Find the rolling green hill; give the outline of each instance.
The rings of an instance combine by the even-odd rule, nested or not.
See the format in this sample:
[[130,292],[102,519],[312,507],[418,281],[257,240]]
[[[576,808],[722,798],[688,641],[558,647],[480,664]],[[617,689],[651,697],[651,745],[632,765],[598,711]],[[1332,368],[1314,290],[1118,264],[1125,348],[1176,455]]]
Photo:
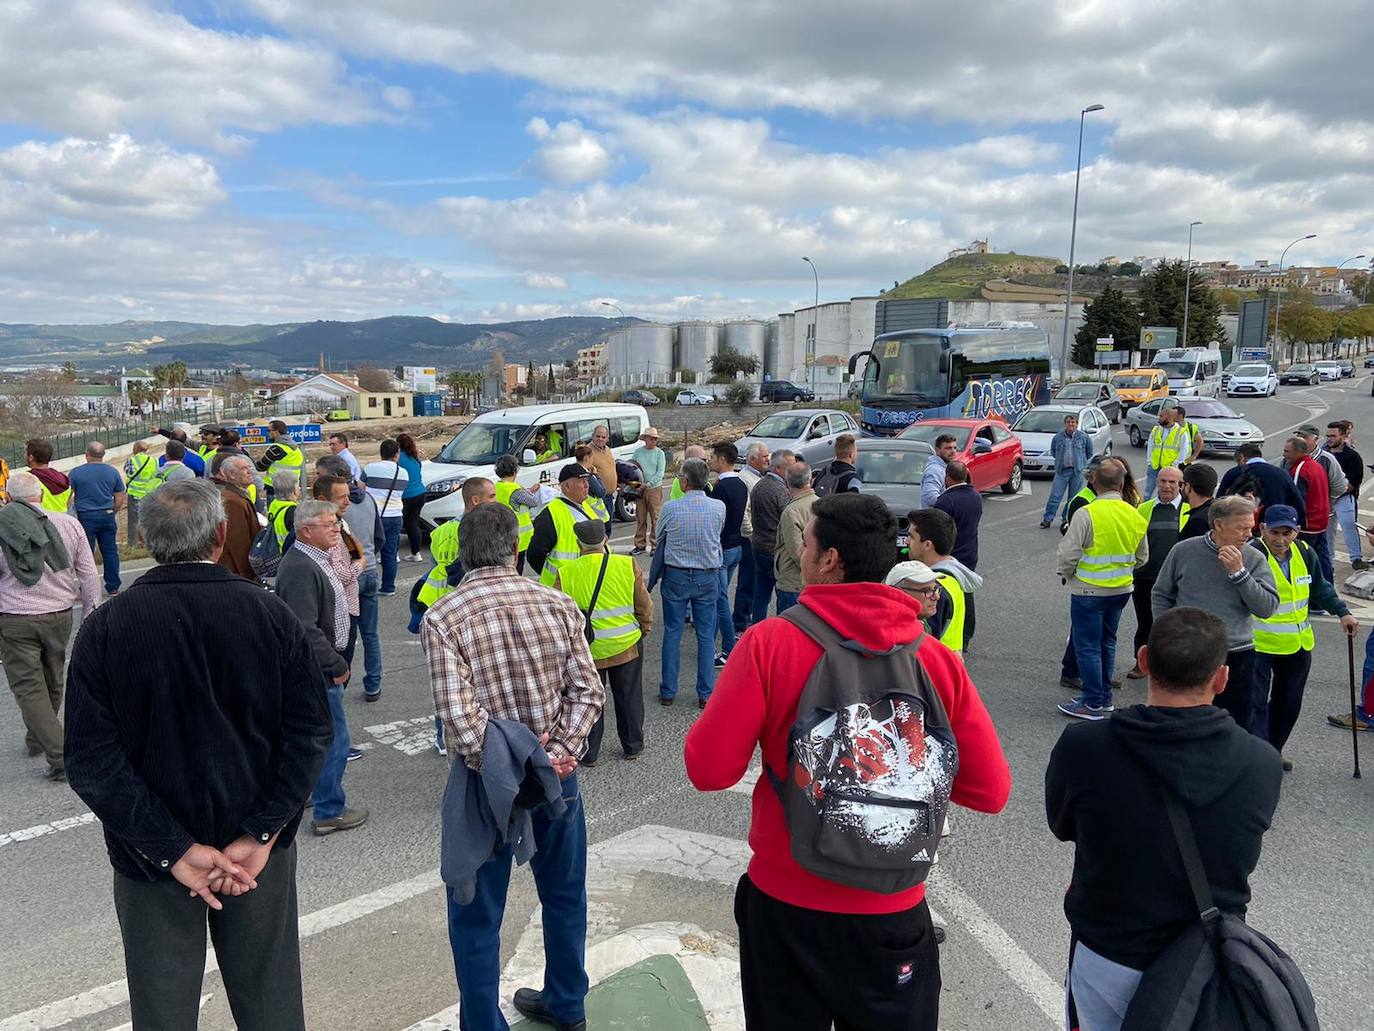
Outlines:
[[931,298],[966,299],[977,298],[984,283],[996,279],[1005,279],[1020,274],[1051,275],[1061,259],[1008,253],[990,253],[958,256],[937,264],[921,274],[895,286],[881,295],[885,299]]

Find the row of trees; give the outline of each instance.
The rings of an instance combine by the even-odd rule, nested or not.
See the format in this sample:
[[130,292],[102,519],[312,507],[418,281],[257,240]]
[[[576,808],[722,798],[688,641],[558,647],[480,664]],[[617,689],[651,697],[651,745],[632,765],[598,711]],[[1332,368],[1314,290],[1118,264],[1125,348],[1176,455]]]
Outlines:
[[1085,305],[1082,324],[1075,335],[1072,358],[1080,366],[1089,367],[1094,364],[1096,339],[1111,336],[1122,350],[1136,348],[1142,326],[1175,326],[1182,331],[1186,289],[1188,293],[1188,328],[1186,341],[1180,336],[1179,346],[1205,347],[1226,337],[1220,319],[1221,307],[1217,297],[1196,269],[1191,271],[1191,285],[1183,260],[1159,265],[1143,277],[1138,295],[1129,297],[1113,285],[1107,284],[1094,300]]
[[[1081,275],[1131,277],[1139,277],[1142,272],[1142,268],[1137,262],[1129,261],[1113,265],[1103,262],[1096,265],[1086,265],[1082,264],[1074,266],[1075,275]],[[1068,265],[1061,264],[1055,267],[1055,273],[1067,275],[1070,270]]]
[[1277,316],[1279,338],[1288,348],[1288,353],[1295,361],[1301,351],[1304,360],[1338,356],[1340,340],[1355,340],[1374,337],[1374,304],[1334,311],[1317,307],[1309,298],[1299,298],[1290,304],[1286,295],[1282,310]]

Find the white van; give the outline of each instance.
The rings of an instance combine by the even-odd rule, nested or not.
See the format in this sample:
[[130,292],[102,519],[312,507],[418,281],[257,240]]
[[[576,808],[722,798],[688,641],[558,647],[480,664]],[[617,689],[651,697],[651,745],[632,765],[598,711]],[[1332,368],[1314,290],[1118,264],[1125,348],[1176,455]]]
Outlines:
[[598,425],[609,428],[611,449],[619,461],[627,461],[639,444],[639,436],[650,424],[646,409],[638,405],[590,403],[584,404],[548,404],[505,408],[479,415],[447,444],[435,458],[421,464],[427,500],[420,517],[429,529],[462,515],[463,505],[460,488],[466,478],[478,475],[495,480],[494,464],[502,455],[513,454],[521,461],[517,480],[524,487],[536,487],[541,481],[556,484],[559,470],[572,461],[573,446],[580,441],[589,441]]
[[1174,348],[1155,351],[1152,366],[1165,372],[1169,381],[1169,393],[1174,396],[1185,397],[1218,396],[1221,389],[1222,355],[1218,349],[1188,348]]

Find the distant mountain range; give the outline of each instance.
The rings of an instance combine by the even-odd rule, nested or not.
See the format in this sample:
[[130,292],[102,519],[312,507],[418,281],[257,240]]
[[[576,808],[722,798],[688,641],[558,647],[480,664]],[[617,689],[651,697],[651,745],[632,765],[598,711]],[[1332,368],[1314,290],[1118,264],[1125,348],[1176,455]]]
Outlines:
[[573,357],[578,349],[592,345],[612,329],[641,320],[574,316],[491,324],[450,323],[426,317],[396,316],[352,322],[325,321],[243,326],[133,320],[109,325],[0,325],[0,363],[73,362],[83,367],[142,366],[180,360],[193,367],[285,368],[317,364],[322,353],[330,368],[341,369],[366,362],[382,366],[429,365],[468,369],[484,368],[498,348],[508,362],[545,364]]

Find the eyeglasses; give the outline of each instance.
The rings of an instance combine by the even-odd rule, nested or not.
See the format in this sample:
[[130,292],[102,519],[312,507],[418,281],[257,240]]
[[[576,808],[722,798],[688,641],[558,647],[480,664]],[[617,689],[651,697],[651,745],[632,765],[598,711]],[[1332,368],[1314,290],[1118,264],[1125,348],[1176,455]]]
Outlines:
[[908,589],[913,593],[929,597],[938,597],[942,591],[938,584],[933,584],[928,586],[914,586]]

